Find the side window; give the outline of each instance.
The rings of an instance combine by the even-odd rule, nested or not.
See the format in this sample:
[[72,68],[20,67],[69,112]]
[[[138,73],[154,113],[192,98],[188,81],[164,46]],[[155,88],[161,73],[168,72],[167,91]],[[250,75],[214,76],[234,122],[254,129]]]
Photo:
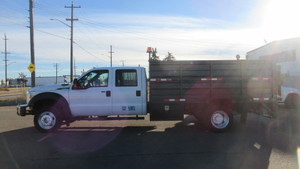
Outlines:
[[122,70],[116,70],[116,85],[117,87],[128,86],[126,87],[131,86],[136,86],[138,85],[137,80],[137,71],[135,70],[130,70],[132,69],[128,70],[129,69],[125,70],[124,69]]
[[109,75],[108,70],[96,70],[91,72],[90,72],[84,76],[80,79],[78,80],[78,84],[80,88],[98,87],[107,87],[108,85],[108,79]]

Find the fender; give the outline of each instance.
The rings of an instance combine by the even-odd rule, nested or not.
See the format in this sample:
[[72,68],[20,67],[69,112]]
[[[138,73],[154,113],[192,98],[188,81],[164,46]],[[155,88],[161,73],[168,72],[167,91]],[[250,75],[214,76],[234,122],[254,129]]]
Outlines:
[[50,92],[44,92],[46,93],[41,93],[36,95],[29,101],[28,106],[33,107],[34,107],[36,103],[42,100],[52,100],[56,103],[59,102],[59,104],[63,105],[63,112],[66,119],[70,117],[71,117],[71,112],[68,101],[61,95],[56,93]]

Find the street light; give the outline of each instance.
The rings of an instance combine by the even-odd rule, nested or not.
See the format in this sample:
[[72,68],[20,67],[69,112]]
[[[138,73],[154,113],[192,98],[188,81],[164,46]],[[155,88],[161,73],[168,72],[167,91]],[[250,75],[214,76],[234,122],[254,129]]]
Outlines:
[[12,64],[17,62],[10,62],[7,66],[11,65]]
[[61,23],[70,28],[71,28],[70,43],[71,47],[70,45],[70,82],[74,81],[73,80],[73,28],[72,24],[71,26],[58,19],[49,19],[53,21],[54,20],[55,20]]

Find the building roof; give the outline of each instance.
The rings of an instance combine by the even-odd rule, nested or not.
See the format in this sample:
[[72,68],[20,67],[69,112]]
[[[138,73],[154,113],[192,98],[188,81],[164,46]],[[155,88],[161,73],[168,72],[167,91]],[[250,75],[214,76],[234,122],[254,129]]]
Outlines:
[[254,52],[261,49],[268,47],[281,45],[283,44],[292,43],[296,44],[295,42],[299,41],[299,44],[297,45],[300,45],[300,37],[295,37],[297,38],[292,38],[280,40],[273,41],[269,43],[267,43],[267,44],[252,50],[248,52],[247,53],[247,54],[253,52]]

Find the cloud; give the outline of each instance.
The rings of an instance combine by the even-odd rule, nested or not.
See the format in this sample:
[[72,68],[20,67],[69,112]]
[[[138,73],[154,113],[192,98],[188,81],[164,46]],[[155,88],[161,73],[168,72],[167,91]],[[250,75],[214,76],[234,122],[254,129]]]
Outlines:
[[[124,14],[120,14],[112,13],[114,14],[107,13],[105,14],[94,14],[90,15],[88,14],[84,16],[83,17],[82,21],[92,24],[95,24],[101,26],[108,26],[108,27],[112,26],[133,27],[138,26],[138,27],[142,26],[146,28],[148,27],[151,28],[169,28],[173,27],[180,28],[209,28],[213,26],[220,26],[224,25],[225,22],[221,20],[204,18],[198,18],[178,16],[174,16],[152,15],[144,15]],[[85,19],[87,18],[98,18],[96,19]]]
[[[190,60],[235,59],[236,54],[240,54],[242,57],[249,51],[259,46],[262,41],[258,35],[257,30],[253,29],[232,29],[228,28],[230,24],[220,20],[201,18],[182,17],[166,16],[110,14],[97,15],[93,14],[79,17],[79,22],[74,22],[74,56],[76,61],[77,69],[89,69],[95,66],[109,66],[109,50],[111,44],[113,47],[113,65],[120,66],[123,59],[126,66],[135,66],[139,65],[147,67],[148,55],[145,50],[148,46],[157,47],[161,60],[170,52],[179,60],[187,59]],[[35,28],[48,33],[35,31],[35,49],[37,70],[40,76],[53,75],[53,64],[58,62],[61,66],[61,74],[68,74],[68,70],[70,58],[70,32],[69,28],[60,23],[52,21],[43,16],[37,16],[35,22]],[[29,30],[26,28],[13,26],[7,33],[10,38],[10,51],[14,52],[21,55],[20,57],[28,58],[29,64]],[[23,70],[27,68],[28,65],[24,65]],[[49,34],[59,35],[54,36]]]

